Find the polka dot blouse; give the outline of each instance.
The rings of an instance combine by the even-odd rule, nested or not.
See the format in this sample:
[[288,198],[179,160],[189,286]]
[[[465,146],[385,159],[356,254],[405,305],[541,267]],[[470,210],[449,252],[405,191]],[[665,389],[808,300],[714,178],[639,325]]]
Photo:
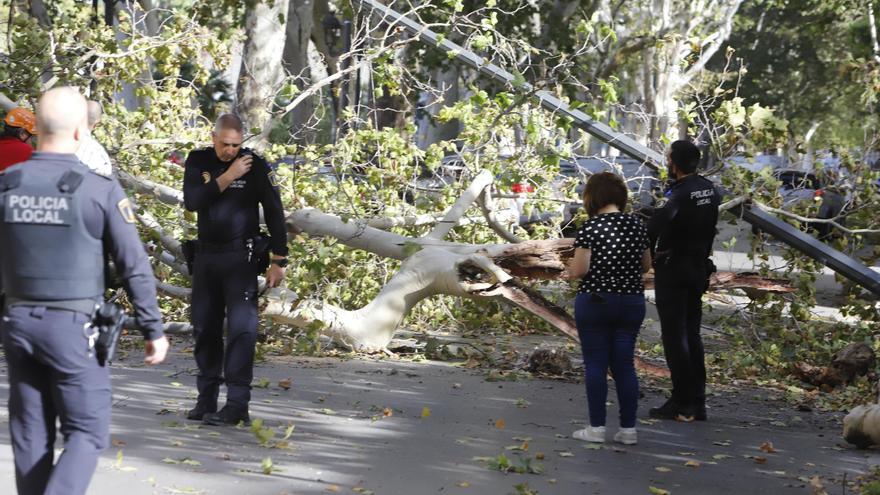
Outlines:
[[642,222],[632,215],[624,213],[610,213],[598,215],[588,220],[579,230],[575,239],[574,246],[591,250],[589,271],[582,279],[578,291],[584,293],[594,293],[641,294],[644,290],[642,278],[642,260],[644,252],[648,247],[648,237],[646,229]]

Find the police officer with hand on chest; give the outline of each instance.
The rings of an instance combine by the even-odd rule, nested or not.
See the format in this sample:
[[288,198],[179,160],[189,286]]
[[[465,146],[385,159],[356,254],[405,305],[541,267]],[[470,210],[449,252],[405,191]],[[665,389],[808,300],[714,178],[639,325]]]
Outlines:
[[[37,104],[38,148],[29,160],[0,173],[0,270],[5,302],[0,327],[10,377],[9,422],[19,494],[76,495],[86,491],[100,454],[108,446],[111,408],[111,384],[108,368],[99,364],[94,348],[96,331],[89,325],[97,303],[104,298],[104,254],[108,253],[116,265],[146,341],[146,364],[154,365],[163,361],[168,347],[156,298],[155,280],[146,253],[136,231],[132,206],[117,180],[99,176],[82,165],[74,154],[88,134],[86,101],[75,88],[63,87],[47,91]],[[57,418],[64,438],[64,450],[56,462],[54,450]]]
[[672,143],[667,156],[669,176],[676,180],[666,193],[666,203],[653,214],[647,226],[651,246],[655,248],[655,291],[665,356],[672,378],[672,396],[664,405],[648,410],[652,418],[686,421],[706,420],[705,397],[706,375],[703,344],[700,335],[702,312],[702,296],[708,287],[708,279],[715,268],[710,259],[714,239],[721,195],[712,182],[695,173],[701,156],[699,149],[690,141],[680,140]]
[[[198,401],[186,417],[214,425],[234,425],[242,421],[247,424],[258,322],[257,277],[262,268],[258,261],[272,252],[266,279],[268,287],[276,287],[283,280],[288,252],[283,208],[274,172],[264,159],[241,147],[243,136],[243,122],[232,113],[218,117],[212,136],[213,147],[191,152],[185,163],[184,200],[186,210],[198,212],[198,237],[194,251],[191,314],[195,340],[194,356],[199,370],[197,379]],[[271,239],[266,247],[259,231],[259,208],[261,204]],[[224,380],[227,386],[226,406],[217,411],[219,388]],[[225,317],[227,325],[226,347],[224,352],[223,325]]]

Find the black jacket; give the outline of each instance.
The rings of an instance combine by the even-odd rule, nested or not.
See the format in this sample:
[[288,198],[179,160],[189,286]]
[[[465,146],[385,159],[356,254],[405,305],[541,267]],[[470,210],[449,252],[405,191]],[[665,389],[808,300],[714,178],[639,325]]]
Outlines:
[[712,182],[701,176],[693,174],[676,181],[665,193],[665,204],[655,211],[648,223],[648,233],[651,245],[660,263],[664,257],[676,257],[707,258],[711,255],[718,217],[718,208],[721,198],[721,193]]
[[274,172],[264,159],[255,154],[251,170],[233,183],[221,193],[216,179],[227,170],[232,162],[221,162],[212,147],[191,152],[185,161],[184,192],[185,209],[198,212],[198,236],[201,241],[213,243],[225,243],[254,236],[259,233],[259,204],[263,207],[265,221],[272,239],[271,250],[278,255],[286,256],[288,252],[284,213],[280,195],[274,176]]

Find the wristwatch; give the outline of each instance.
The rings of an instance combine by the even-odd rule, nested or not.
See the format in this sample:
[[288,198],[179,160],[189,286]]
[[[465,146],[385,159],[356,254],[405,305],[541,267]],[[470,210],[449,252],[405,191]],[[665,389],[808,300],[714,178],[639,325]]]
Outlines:
[[286,267],[288,263],[288,259],[286,258],[275,258],[271,260],[271,264],[272,263],[282,268]]

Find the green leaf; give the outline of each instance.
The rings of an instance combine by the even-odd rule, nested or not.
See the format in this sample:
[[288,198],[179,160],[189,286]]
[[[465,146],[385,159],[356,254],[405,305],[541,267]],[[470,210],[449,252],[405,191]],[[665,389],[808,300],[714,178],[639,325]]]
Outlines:
[[269,475],[273,472],[274,466],[271,457],[267,457],[262,460],[261,467],[263,474]]
[[291,424],[285,430],[285,432],[281,440],[284,441],[288,440],[294,431],[295,425]]
[[527,82],[524,76],[521,72],[514,68],[512,70],[514,77],[511,83],[514,88],[519,89],[523,87]]

